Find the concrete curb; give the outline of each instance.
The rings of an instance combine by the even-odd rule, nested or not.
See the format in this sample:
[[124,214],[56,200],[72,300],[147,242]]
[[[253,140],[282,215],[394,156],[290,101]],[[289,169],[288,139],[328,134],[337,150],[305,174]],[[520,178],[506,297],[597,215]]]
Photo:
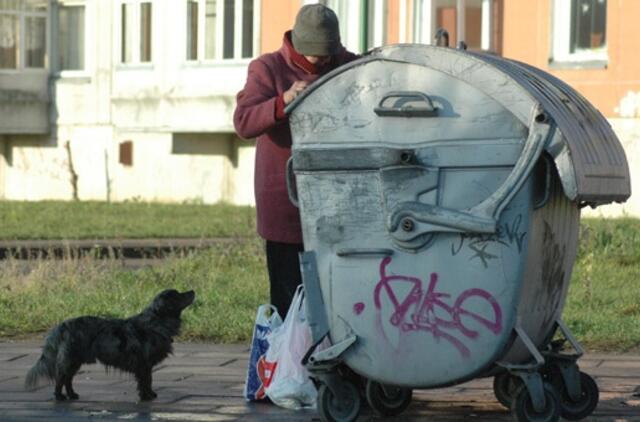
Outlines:
[[232,237],[230,238],[180,238],[116,239],[61,240],[28,240],[0,241],[0,259],[11,257],[22,260],[49,257],[74,257],[91,256],[97,258],[159,259],[172,254],[178,254],[196,250],[209,248],[213,246],[228,244],[241,241],[251,240],[251,237]]

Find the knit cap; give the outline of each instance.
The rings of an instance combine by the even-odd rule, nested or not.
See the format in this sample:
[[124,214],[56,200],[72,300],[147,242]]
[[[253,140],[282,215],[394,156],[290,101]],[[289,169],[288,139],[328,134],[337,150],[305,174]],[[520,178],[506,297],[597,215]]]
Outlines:
[[329,8],[321,4],[309,4],[302,7],[298,13],[296,19],[292,32],[292,42],[294,47],[297,52],[305,56],[327,56],[334,55],[340,52],[341,48],[340,36],[338,19],[335,13]]

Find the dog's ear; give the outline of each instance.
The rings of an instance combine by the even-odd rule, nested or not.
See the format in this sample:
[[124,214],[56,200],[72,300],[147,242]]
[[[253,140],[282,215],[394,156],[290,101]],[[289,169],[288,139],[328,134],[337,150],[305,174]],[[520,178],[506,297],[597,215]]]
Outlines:
[[175,317],[179,317],[182,310],[193,301],[194,292],[190,292],[190,296],[191,300],[187,303],[182,294],[174,289],[168,289],[158,294],[150,306],[151,311],[155,314],[162,317],[168,316]]
[[171,302],[171,297],[178,293],[176,291],[171,289],[167,289],[158,294],[151,303],[150,308],[153,312],[159,315],[164,315],[170,306]]

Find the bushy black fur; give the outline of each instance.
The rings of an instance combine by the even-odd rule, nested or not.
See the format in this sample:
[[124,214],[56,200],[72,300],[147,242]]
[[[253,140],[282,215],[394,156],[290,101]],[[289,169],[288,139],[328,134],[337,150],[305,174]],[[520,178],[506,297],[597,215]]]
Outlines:
[[[66,320],[51,330],[46,338],[41,357],[26,375],[25,388],[30,389],[36,386],[39,378],[48,378],[55,381],[55,400],[79,399],[72,386],[72,380],[82,364],[99,362],[107,366],[131,373],[135,376],[140,400],[145,402],[158,396],[152,389],[152,368],[172,353],[172,338],[179,333],[181,324],[181,312],[194,301],[195,293],[191,291],[180,293],[175,290],[165,290],[156,296],[152,302],[142,313],[126,319],[112,319],[88,316]],[[64,385],[67,395],[61,393]]]

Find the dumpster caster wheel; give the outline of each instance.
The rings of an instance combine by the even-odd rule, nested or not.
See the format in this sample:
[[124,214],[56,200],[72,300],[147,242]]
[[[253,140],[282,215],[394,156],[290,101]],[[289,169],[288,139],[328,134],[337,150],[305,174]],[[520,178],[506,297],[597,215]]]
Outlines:
[[557,393],[554,387],[550,384],[545,382],[543,385],[545,402],[545,409],[541,412],[536,411],[534,407],[528,390],[524,384],[520,387],[512,403],[511,409],[515,418],[518,422],[555,422],[559,420],[560,416],[560,401]]
[[411,402],[412,398],[412,389],[386,385],[374,381],[368,380],[366,386],[365,392],[367,401],[372,409],[380,416],[394,416],[399,414],[405,410]]
[[495,396],[500,403],[507,408],[510,408],[518,390],[523,384],[521,379],[517,376],[512,375],[508,372],[504,372],[495,376],[493,382],[493,388]]
[[561,416],[568,420],[580,420],[590,415],[595,409],[599,400],[599,390],[597,385],[593,378],[584,372],[580,372],[580,387],[581,385],[580,398],[576,401],[572,400],[568,393],[560,375],[554,377],[554,384],[559,394],[561,410]]
[[340,387],[341,392],[340,396],[335,396],[332,390],[325,384],[321,384],[318,391],[318,411],[323,421],[332,422],[347,422],[354,421],[359,414],[361,405],[360,393],[352,382],[342,380]]

